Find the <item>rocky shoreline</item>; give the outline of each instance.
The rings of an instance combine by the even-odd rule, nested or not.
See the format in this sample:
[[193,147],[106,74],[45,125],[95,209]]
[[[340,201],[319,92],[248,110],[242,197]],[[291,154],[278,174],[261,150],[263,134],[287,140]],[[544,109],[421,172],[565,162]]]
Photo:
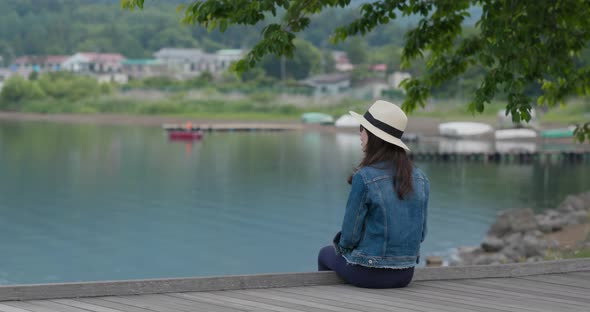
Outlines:
[[[555,209],[549,209],[540,214],[535,215],[531,208],[506,210],[498,213],[496,220],[487,233],[486,237],[478,247],[463,247],[458,249],[458,259],[452,261],[449,265],[478,265],[499,264],[519,262],[536,262],[546,260],[550,254],[560,250],[590,248],[589,234],[590,230],[590,191],[581,194],[567,196],[563,202]],[[575,228],[578,237],[568,240],[573,242],[567,244],[557,238],[562,234],[572,232],[571,228]]]

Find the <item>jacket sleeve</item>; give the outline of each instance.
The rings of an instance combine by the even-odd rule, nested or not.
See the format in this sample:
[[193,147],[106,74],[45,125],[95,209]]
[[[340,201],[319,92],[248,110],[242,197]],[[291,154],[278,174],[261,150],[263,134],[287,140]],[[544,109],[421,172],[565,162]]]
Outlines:
[[366,204],[367,188],[361,175],[357,173],[353,177],[352,182],[352,186],[347,203],[343,222],[341,232],[337,234],[334,240],[334,246],[338,254],[341,254],[351,252],[358,244],[361,238],[365,218],[368,210]]
[[428,213],[429,193],[429,183],[428,179],[425,179],[424,184],[424,213],[424,217],[422,231],[421,241],[422,243],[425,239],[427,232],[427,217]]

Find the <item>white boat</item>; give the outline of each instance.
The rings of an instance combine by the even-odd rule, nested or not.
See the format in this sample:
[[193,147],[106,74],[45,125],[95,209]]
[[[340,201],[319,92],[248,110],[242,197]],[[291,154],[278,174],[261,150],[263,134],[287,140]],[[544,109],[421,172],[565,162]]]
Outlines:
[[314,124],[321,124],[325,125],[334,123],[334,118],[331,116],[327,114],[315,112],[310,112],[302,114],[301,119],[303,123]]
[[533,153],[537,151],[536,143],[532,142],[499,141],[495,143],[495,151],[501,153],[513,153],[524,152]]
[[342,127],[340,128],[349,127],[354,127],[359,128],[360,124],[358,120],[352,116],[347,114],[342,116],[336,120],[335,125],[337,127]]
[[522,139],[532,139],[537,137],[537,132],[531,129],[520,128],[518,129],[506,129],[496,130],[494,134],[496,140]]
[[459,138],[462,137],[469,137],[483,135],[493,131],[493,128],[489,125],[484,123],[470,122],[450,122],[439,124],[439,134],[442,136]]
[[472,140],[463,140],[445,139],[441,139],[438,143],[438,152],[441,153],[488,153],[492,151],[492,142],[488,141]]

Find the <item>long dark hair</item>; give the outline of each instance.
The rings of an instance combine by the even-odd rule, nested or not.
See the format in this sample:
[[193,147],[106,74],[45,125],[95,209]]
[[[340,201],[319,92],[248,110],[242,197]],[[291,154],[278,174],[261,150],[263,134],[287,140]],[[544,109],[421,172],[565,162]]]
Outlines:
[[[380,162],[393,163],[395,172],[394,173],[394,190],[397,194],[399,199],[403,200],[407,195],[412,193],[413,189],[412,176],[413,165],[407,154],[405,149],[385,141],[379,138],[365,129],[368,138],[365,149],[364,157],[360,163],[354,171],[358,171],[361,167],[369,166]],[[352,175],[350,175],[347,180],[350,185],[352,182]],[[361,126],[361,132],[364,128]]]

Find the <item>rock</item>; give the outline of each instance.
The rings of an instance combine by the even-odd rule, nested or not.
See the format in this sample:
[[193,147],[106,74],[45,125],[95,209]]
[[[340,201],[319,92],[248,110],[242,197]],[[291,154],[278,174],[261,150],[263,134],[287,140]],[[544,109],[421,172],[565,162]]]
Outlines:
[[545,233],[548,233],[560,230],[566,225],[568,224],[568,220],[563,217],[562,216],[553,218],[546,216],[541,216],[537,218],[538,228],[539,230]]
[[455,263],[457,264],[466,265],[470,265],[474,264],[474,259],[485,252],[480,248],[474,247],[459,247],[458,250],[457,255],[460,260]]
[[438,256],[428,256],[426,260],[426,266],[431,267],[438,267],[442,266],[443,262],[443,258]]
[[489,236],[501,237],[509,233],[518,232],[523,232],[533,230],[537,228],[537,224],[533,210],[529,208],[525,209],[513,209],[500,212],[497,217],[495,222],[488,232]]
[[539,215],[535,217],[538,224],[538,230],[544,233],[549,233],[553,231],[553,228],[552,223],[550,218],[544,215]]
[[580,211],[576,211],[572,212],[566,216],[565,220],[567,224],[582,224],[588,222],[589,217],[587,212],[582,210],[578,210]]
[[503,240],[496,237],[491,236],[487,236],[481,245],[482,249],[487,252],[493,252],[500,251],[504,246],[504,242]]
[[[559,217],[561,214],[557,210],[553,209],[549,209],[545,211],[544,215],[546,216],[550,219]],[[571,207],[570,205],[569,207]],[[543,216],[542,214],[541,216]]]
[[566,212],[573,211],[577,211],[586,210],[584,201],[580,195],[580,197],[572,195],[570,195],[566,197],[566,198],[560,205],[558,208],[558,211]]
[[522,244],[524,248],[524,257],[530,258],[528,257],[544,256],[547,249],[547,242],[536,237],[532,235],[525,235],[522,240]]
[[[550,251],[561,250],[566,247],[554,237],[565,235],[566,230],[572,229],[567,225],[585,224],[590,223],[590,190],[588,192],[574,196],[569,196],[555,209],[550,209],[536,216],[531,209],[515,209],[502,211],[498,214],[494,223],[490,228],[485,239],[481,242],[481,248],[460,248],[457,255],[460,260],[451,262],[451,265],[477,265],[496,264],[512,262],[533,262],[544,261]],[[576,242],[576,248],[590,247],[590,240]],[[561,233],[546,234],[558,231]]]
[[504,246],[509,246],[516,245],[520,244],[522,237],[523,236],[519,233],[513,233],[507,236],[502,240],[504,241]]

